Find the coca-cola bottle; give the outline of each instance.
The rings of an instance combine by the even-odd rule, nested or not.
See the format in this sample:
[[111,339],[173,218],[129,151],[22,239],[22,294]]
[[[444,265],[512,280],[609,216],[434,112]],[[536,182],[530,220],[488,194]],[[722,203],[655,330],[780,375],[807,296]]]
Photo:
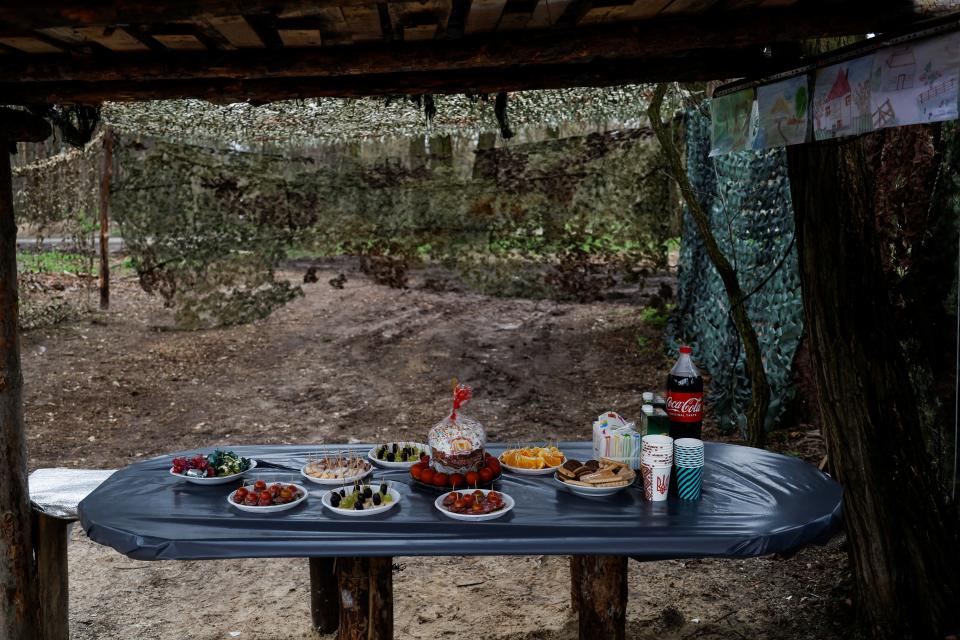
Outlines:
[[670,436],[674,438],[693,438],[702,439],[703,380],[691,359],[692,347],[682,344],[679,358],[668,376],[666,406],[669,419]]

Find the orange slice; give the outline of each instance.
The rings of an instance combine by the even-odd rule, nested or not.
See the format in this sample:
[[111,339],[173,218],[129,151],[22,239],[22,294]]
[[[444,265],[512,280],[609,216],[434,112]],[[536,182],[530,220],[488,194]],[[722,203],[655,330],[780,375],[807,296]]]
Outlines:
[[543,450],[540,453],[539,457],[545,467],[553,467],[561,465],[563,462],[564,458],[563,454],[558,451]]

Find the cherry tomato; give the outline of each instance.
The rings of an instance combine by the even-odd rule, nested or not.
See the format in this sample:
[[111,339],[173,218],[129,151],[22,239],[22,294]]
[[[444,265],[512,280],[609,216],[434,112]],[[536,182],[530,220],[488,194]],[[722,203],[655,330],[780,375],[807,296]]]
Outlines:
[[445,473],[441,472],[435,474],[433,478],[433,484],[436,486],[443,487],[447,486],[449,481],[449,476]]
[[492,481],[494,475],[489,467],[483,467],[479,472],[479,476],[481,483],[488,483]]
[[411,475],[414,479],[419,480],[421,479],[421,474],[425,467],[425,464],[421,462],[413,465],[410,470]]
[[450,475],[449,481],[451,486],[455,488],[458,487],[463,487],[465,484],[465,479],[463,475],[458,473]]
[[490,469],[494,477],[501,472],[501,464],[499,460],[495,458],[490,458],[487,462],[486,468]]
[[246,497],[249,492],[245,487],[241,487],[235,492],[235,497],[237,501],[241,501],[246,498]]
[[476,486],[479,482],[479,474],[475,471],[471,471],[466,474],[465,478],[466,482],[466,486]]
[[435,472],[432,468],[427,467],[422,470],[420,478],[420,481],[426,484],[433,484]]
[[254,490],[258,492],[264,491],[266,488],[266,484],[264,480],[257,480],[254,484]]

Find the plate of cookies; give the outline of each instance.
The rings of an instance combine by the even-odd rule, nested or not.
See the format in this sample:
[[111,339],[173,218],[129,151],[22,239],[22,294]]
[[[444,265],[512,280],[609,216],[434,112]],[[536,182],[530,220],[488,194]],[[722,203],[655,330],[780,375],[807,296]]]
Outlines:
[[583,462],[573,459],[569,459],[558,469],[554,475],[555,482],[564,488],[577,495],[585,497],[602,497],[614,494],[632,485],[636,478],[636,472],[627,464],[606,458],[600,458],[600,460],[590,460]]

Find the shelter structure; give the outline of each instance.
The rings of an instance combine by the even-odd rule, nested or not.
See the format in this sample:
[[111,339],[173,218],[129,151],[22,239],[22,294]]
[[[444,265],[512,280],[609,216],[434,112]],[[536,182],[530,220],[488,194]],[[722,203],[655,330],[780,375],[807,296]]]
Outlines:
[[[220,102],[247,101],[258,103],[305,97],[445,93],[489,93],[538,88],[611,85],[661,80],[690,81],[764,75],[798,63],[803,39],[902,29],[918,21],[957,9],[952,0],[553,0],[155,0],[94,0],[87,2],[33,1],[0,8],[0,100],[10,106],[194,97]],[[0,590],[0,637],[38,638],[37,586],[27,485],[17,307],[16,236],[8,154],[0,153],[0,508]],[[612,592],[626,588],[626,561],[621,556],[580,557],[575,566],[585,585]],[[51,134],[47,122],[20,109],[0,108],[0,142],[39,141]],[[580,593],[581,631],[591,637],[623,637],[623,613],[592,606],[591,593]],[[341,580],[381,593],[389,576],[389,562],[358,559],[340,566]],[[352,637],[383,637],[359,628],[370,621],[350,620]],[[65,595],[48,584],[40,590],[61,604]],[[315,579],[330,574],[330,566],[315,564]],[[330,602],[315,593],[315,613]]]

